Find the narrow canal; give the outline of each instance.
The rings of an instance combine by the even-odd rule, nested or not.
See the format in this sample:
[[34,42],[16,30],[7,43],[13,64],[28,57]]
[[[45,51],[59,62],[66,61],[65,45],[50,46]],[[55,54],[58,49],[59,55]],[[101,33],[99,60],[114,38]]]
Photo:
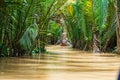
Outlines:
[[49,53],[50,54],[42,54],[30,57],[12,58],[0,58],[0,80],[116,80],[117,78],[118,72],[120,65],[120,56],[113,54],[97,54],[87,53],[83,51],[78,51],[67,47],[55,46],[48,46],[47,49]]

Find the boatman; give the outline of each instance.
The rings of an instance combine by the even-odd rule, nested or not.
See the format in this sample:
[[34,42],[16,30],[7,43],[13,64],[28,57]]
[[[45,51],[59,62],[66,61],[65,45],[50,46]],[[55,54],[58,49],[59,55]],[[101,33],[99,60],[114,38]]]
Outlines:
[[66,32],[63,32],[62,35],[62,39],[61,46],[67,46],[67,43]]

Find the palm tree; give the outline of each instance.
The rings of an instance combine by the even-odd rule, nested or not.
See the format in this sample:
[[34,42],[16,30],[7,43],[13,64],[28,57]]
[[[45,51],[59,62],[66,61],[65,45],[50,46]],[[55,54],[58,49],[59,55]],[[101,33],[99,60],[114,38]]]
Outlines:
[[[78,48],[86,50],[86,49],[91,50],[92,48],[93,52],[108,50],[107,49],[110,47],[112,48],[116,46],[114,44],[113,46],[113,41],[115,37],[115,21],[114,12],[113,1],[109,0],[96,0],[98,1],[92,0],[80,0],[74,4],[68,5],[64,14],[65,18],[66,25],[67,27],[68,33],[71,39],[74,48],[75,45],[77,47],[78,45]],[[109,43],[112,43],[112,46],[113,47],[109,46]],[[109,35],[110,34],[112,35]]]
[[[8,1],[10,0],[1,0],[0,3],[0,17],[1,15],[0,22],[1,22],[0,25],[1,26],[0,29],[1,34],[0,35],[0,55],[6,55],[17,56],[24,55],[25,53],[29,54],[36,46],[37,48],[38,46],[39,50],[44,50],[45,48],[46,39],[48,24],[52,16],[53,16],[57,13],[63,2],[64,1],[54,0],[34,0],[28,0],[30,1],[22,0],[18,1],[14,0]],[[58,3],[61,2],[61,4]]]

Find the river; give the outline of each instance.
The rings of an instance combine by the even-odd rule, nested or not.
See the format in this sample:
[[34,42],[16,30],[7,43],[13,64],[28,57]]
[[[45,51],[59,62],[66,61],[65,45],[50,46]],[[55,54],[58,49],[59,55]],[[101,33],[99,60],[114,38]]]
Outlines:
[[46,47],[49,53],[50,54],[41,54],[33,56],[30,57],[30,56],[18,58],[19,57],[4,58],[0,58],[0,80],[116,80],[117,78],[119,68],[120,64],[120,56],[119,56],[115,54],[95,54],[89,53],[82,51],[75,50],[68,47],[54,46],[50,46]]

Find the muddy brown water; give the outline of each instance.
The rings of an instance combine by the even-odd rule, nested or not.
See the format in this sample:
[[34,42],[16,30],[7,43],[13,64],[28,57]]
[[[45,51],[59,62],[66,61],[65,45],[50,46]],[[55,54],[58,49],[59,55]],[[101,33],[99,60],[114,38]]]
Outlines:
[[83,51],[73,50],[75,49],[70,49],[69,47],[53,46],[48,46],[47,49],[50,54],[43,54],[37,55],[30,57],[12,58],[0,58],[0,80],[117,80],[117,77],[120,64],[120,56],[113,54],[97,54],[87,53]]

